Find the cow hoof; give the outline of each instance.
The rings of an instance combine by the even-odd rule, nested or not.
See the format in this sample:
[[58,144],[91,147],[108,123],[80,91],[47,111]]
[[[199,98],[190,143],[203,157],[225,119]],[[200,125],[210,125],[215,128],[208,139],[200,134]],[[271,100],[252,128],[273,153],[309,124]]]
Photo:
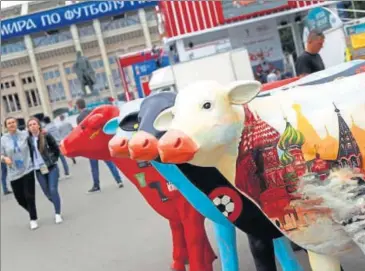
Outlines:
[[171,268],[170,267],[171,271],[186,271],[185,266],[185,264],[183,263],[173,262]]

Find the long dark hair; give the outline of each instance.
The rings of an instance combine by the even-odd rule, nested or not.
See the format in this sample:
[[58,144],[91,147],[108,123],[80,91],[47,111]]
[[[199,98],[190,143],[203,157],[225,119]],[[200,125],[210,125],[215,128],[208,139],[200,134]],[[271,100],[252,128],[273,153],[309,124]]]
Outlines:
[[39,130],[38,141],[38,148],[40,153],[43,153],[45,148],[45,136],[43,132],[42,134],[42,127],[39,119],[35,117],[31,117],[27,122],[27,126],[28,130],[30,136],[32,136],[31,132],[29,130],[29,122],[32,121],[36,121],[39,126]]

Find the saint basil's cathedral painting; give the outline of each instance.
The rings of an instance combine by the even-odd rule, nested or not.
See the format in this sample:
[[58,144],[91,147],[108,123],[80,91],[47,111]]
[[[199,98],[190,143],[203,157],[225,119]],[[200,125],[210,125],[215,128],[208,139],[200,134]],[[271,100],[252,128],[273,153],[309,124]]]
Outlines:
[[[235,186],[254,200],[266,214],[278,227],[289,235],[296,234],[305,243],[305,236],[312,240],[316,229],[313,225],[324,223],[331,223],[329,218],[334,216],[332,209],[321,205],[323,198],[319,197],[309,198],[304,195],[300,188],[301,184],[314,182],[320,185],[328,181],[328,177],[333,170],[347,168],[361,174],[365,173],[365,129],[359,128],[352,118],[352,122],[349,126],[342,116],[339,108],[333,103],[333,113],[337,115],[339,135],[338,139],[331,136],[326,126],[326,136],[322,139],[303,114],[299,104],[294,104],[292,107],[296,114],[297,122],[297,130],[285,117],[286,126],[284,132],[281,134],[249,109],[248,105],[244,105],[245,113],[244,129],[239,147],[239,155],[237,159],[236,168]],[[306,235],[303,233],[311,227],[314,229]],[[317,245],[321,245],[319,239]]]

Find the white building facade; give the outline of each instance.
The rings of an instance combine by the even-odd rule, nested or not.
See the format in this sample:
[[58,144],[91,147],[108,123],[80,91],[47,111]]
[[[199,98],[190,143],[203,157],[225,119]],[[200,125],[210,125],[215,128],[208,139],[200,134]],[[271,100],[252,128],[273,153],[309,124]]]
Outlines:
[[52,117],[71,108],[76,98],[81,91],[79,80],[73,70],[77,51],[81,51],[84,56],[88,57],[96,73],[97,83],[93,86],[100,91],[100,96],[116,98],[124,93],[117,62],[117,56],[151,47],[155,45],[160,45],[160,37],[158,33],[155,9],[155,3],[151,1],[79,1],[56,1],[29,2],[2,10],[1,33],[1,123],[8,116],[16,117],[22,122],[27,120],[29,116],[48,116]]

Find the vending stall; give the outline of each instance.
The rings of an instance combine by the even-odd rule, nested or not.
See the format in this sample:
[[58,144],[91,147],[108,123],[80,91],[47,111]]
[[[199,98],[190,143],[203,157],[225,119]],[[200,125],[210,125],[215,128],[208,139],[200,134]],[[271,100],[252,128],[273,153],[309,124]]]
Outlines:
[[[149,95],[151,90],[148,85],[152,72],[159,68],[169,65],[168,57],[164,53],[164,51],[160,48],[154,48],[150,50],[145,50],[137,52],[130,54],[122,55],[118,57],[118,63],[123,86],[125,92],[125,96],[127,101],[134,99],[131,94],[134,92],[135,93],[134,97],[142,98]],[[134,83],[130,82],[133,80],[128,80],[128,69],[131,73],[133,78]]]
[[348,57],[348,60],[361,59],[365,59],[365,19],[361,19],[363,20],[358,21],[353,24],[345,26],[346,40]]

